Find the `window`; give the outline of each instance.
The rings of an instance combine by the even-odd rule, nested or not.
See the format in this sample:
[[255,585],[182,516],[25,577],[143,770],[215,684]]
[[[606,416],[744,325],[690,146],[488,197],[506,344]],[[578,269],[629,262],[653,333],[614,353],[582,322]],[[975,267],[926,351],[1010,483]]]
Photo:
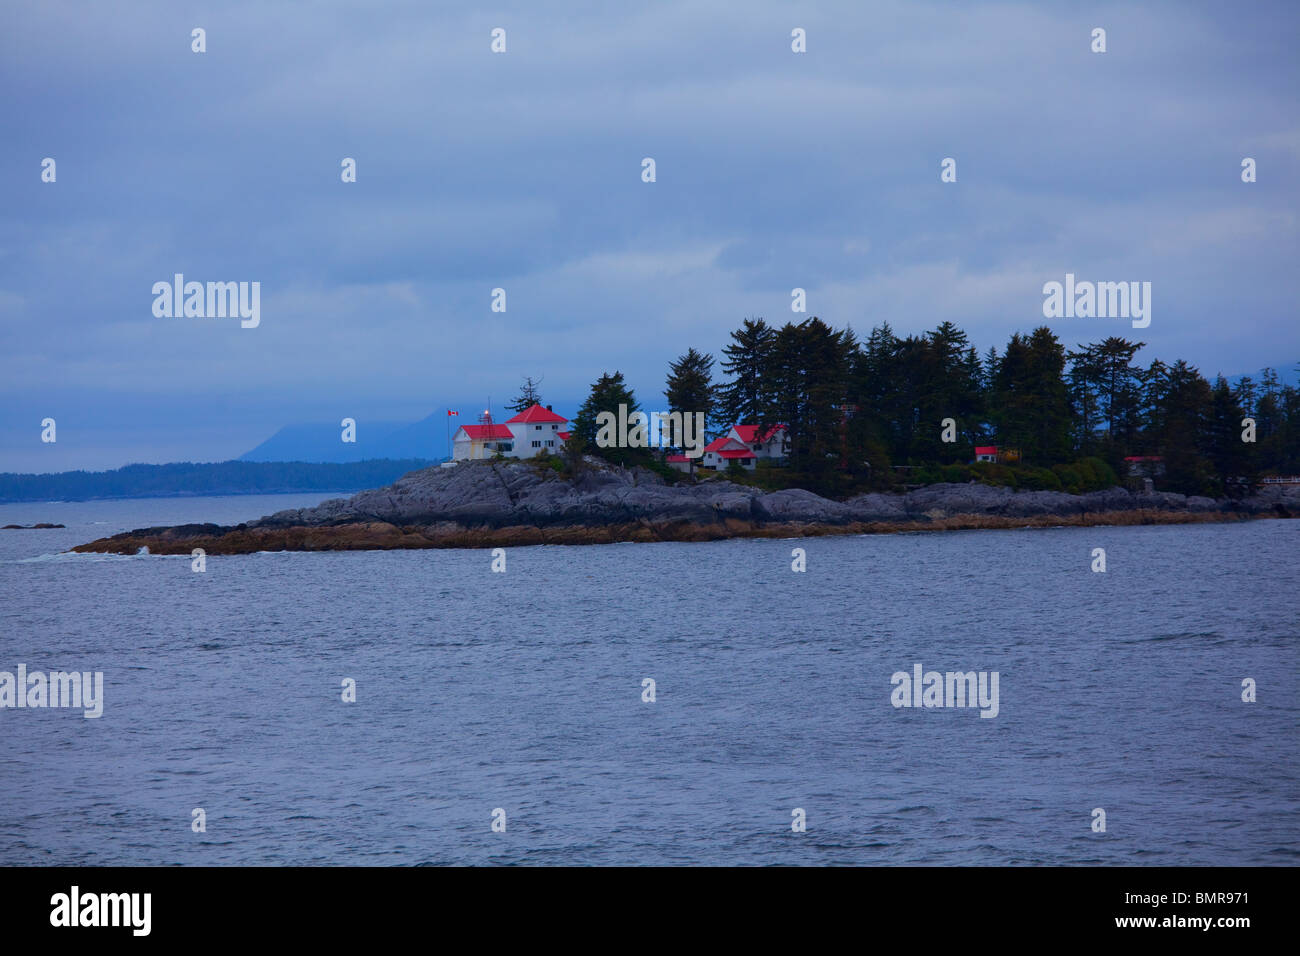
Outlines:
[[553,440],[547,440],[546,443],[545,443],[547,447],[553,447],[555,443],[554,442]]
[[553,431],[557,431],[558,429],[558,425],[552,423],[551,427]]
[[534,430],[542,430],[542,426],[540,425],[534,425]]
[[540,448],[541,446],[541,442],[536,440],[532,441],[532,447],[535,448]]

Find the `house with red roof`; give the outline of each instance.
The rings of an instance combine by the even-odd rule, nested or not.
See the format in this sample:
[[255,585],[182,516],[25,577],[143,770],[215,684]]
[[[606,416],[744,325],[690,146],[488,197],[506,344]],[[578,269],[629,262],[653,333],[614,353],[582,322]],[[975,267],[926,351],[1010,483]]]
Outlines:
[[1163,456],[1149,456],[1128,456],[1124,458],[1128,468],[1128,477],[1146,478],[1163,477],[1165,473],[1165,469]]
[[999,461],[999,450],[997,446],[975,446],[975,461],[995,463]]
[[754,454],[756,459],[783,459],[789,456],[790,450],[789,428],[784,424],[775,424],[760,432],[760,425],[735,425],[727,432],[727,437],[748,447]]
[[534,405],[499,424],[492,421],[490,412],[485,411],[476,425],[460,426],[453,439],[453,460],[475,460],[495,457],[499,454],[509,458],[531,458],[537,455],[557,453],[571,432],[571,427],[568,420],[552,411],[550,406]]
[[[715,470],[727,469],[733,461],[748,470],[753,470],[760,459],[783,459],[788,457],[790,449],[788,427],[783,424],[777,424],[761,430],[758,425],[733,425],[727,432],[704,447],[702,455],[695,461],[698,467]],[[685,456],[668,456],[667,463],[684,471],[689,467]]]
[[758,456],[745,444],[727,434],[716,439],[705,446],[699,460],[700,467],[708,469],[719,470],[726,469],[733,461],[746,469],[754,469]]

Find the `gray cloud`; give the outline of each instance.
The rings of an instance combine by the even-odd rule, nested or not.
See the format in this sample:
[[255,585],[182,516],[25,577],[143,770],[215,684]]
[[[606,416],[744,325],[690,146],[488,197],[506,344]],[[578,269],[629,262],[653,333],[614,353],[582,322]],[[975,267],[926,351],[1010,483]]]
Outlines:
[[[122,8],[55,1],[5,11],[0,29],[0,122],[7,133],[0,165],[0,470],[114,466],[128,461],[235,456],[289,421],[402,417],[507,398],[521,374],[544,374],[551,401],[574,404],[602,370],[623,369],[644,400],[657,401],[667,362],[691,345],[716,352],[744,316],[786,320],[792,286],[808,289],[810,313],[864,332],[880,320],[912,333],[952,319],[984,348],[1041,322],[1041,283],[1064,275],[1153,281],[1155,313],[1145,353],[1233,375],[1300,360],[1289,272],[1296,257],[1300,124],[1292,94],[1300,78],[1291,47],[1300,13],[1281,2],[1238,12],[1225,5],[870,4],[674,3],[650,6],[508,3],[490,13],[435,4],[141,3]],[[193,279],[261,281],[263,325],[152,317],[150,286],[178,271]],[[38,443],[40,417],[61,409],[58,460]],[[1118,331],[1079,322],[1056,329],[1070,345]],[[1246,154],[1259,160],[1259,183],[1241,184],[1237,165]],[[938,183],[939,159],[957,157],[958,184]],[[809,54],[789,53],[791,27],[808,29]],[[1108,54],[1087,51],[1091,27],[1108,29]],[[507,28],[509,53],[488,53],[489,30]],[[208,54],[189,52],[190,27],[208,29]],[[339,183],[341,157],[358,159],[359,182]],[[39,183],[41,157],[58,159],[58,183]],[[488,311],[492,287],[507,288],[509,312]],[[639,182],[641,157],[657,159],[658,183]]]

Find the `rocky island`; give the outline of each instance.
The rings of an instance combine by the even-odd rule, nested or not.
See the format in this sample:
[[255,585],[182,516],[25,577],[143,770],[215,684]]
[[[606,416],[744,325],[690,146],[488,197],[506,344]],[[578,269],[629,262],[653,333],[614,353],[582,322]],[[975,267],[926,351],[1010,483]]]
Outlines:
[[1300,516],[1300,486],[1271,486],[1241,500],[1215,499],[1161,492],[1136,495],[1120,488],[1079,495],[1045,491],[1021,491],[973,483],[930,485],[904,494],[871,493],[836,502],[802,490],[767,491],[718,478],[692,483],[669,484],[655,471],[592,464],[569,477],[537,463],[487,461],[415,470],[386,487],[327,501],[313,508],[288,510],[235,526],[199,524],[139,529],[74,547],[75,552],[188,554],[197,547],[212,555],[268,551],[372,550],[667,541],[702,541],[736,537],[784,537],[931,530],[1205,522]]

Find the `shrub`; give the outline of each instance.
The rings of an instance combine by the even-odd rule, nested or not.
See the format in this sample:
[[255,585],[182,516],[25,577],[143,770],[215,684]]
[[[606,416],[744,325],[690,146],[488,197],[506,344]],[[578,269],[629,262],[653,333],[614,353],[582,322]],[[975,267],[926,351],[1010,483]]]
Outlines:
[[1101,459],[1096,457],[1087,457],[1076,463],[1082,482],[1083,491],[1090,491],[1103,490],[1120,484],[1120,480],[1111,466]]
[[657,459],[653,459],[645,466],[650,470],[663,477],[668,484],[674,484],[686,478],[685,474],[675,469],[663,461]]
[[1054,465],[1051,470],[1057,475],[1064,490],[1072,494],[1080,494],[1084,489],[1085,483],[1079,468],[1073,465]]
[[972,476],[983,483],[990,485],[1014,488],[1019,487],[1015,472],[1008,466],[997,463],[985,462],[980,462],[967,467]]
[[1019,487],[1026,490],[1062,491],[1062,483],[1054,472],[1045,468],[1021,468],[1019,476]]
[[961,464],[953,464],[942,467],[941,472],[943,481],[953,483],[964,483],[969,481],[972,476],[968,467]]

